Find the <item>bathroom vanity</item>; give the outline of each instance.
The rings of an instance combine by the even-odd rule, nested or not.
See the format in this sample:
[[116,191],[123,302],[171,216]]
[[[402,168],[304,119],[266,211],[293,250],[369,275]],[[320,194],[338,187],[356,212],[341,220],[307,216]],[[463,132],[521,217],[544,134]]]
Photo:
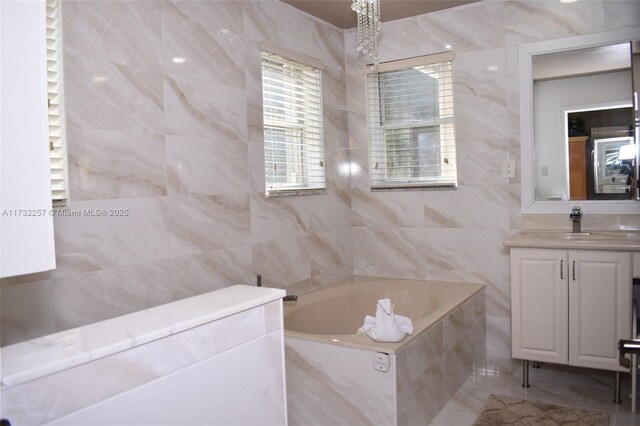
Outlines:
[[[630,339],[632,331],[632,288],[634,276],[640,277],[640,231],[622,231],[592,232],[585,235],[559,231],[522,231],[503,242],[511,251],[511,291],[512,357],[529,361],[539,361],[615,371],[629,371],[619,365],[617,345],[620,339]],[[525,387],[529,381],[525,374]]]

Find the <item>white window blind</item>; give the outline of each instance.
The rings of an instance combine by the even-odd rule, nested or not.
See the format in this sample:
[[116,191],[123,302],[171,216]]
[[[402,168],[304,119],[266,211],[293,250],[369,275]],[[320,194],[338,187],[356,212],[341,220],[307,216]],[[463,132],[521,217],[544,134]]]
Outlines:
[[392,63],[381,64],[376,72],[370,72],[367,76],[368,119],[370,139],[369,144],[371,189],[413,188],[428,187],[457,187],[453,105],[452,54],[446,53]]
[[301,194],[311,192],[320,192],[326,189],[323,133],[321,69],[291,60],[277,54],[262,50],[262,75],[265,155],[265,171],[266,195]]
[[64,105],[63,96],[63,68],[61,0],[46,0],[46,26],[47,48],[47,63],[49,110],[49,141],[51,172],[51,181],[53,205],[58,207],[67,205],[68,199],[68,181],[67,160]]

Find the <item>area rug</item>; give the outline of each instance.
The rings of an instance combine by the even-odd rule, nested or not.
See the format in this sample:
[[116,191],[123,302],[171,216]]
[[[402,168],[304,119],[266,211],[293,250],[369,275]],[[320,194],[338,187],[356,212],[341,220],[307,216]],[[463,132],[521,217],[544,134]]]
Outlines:
[[537,401],[527,401],[508,396],[491,394],[483,409],[474,422],[474,426],[526,425],[527,426],[608,426],[608,415],[600,411],[564,406]]

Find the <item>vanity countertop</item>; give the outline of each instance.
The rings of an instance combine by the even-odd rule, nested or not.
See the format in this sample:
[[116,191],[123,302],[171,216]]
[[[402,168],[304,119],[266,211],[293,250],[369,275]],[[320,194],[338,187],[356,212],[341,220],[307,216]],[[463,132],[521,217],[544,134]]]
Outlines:
[[640,231],[587,231],[591,235],[579,235],[561,231],[539,230],[523,230],[506,239],[503,243],[505,247],[544,248],[575,249],[592,250],[636,251],[640,251]]
[[69,368],[159,339],[280,299],[286,295],[285,290],[240,285],[236,285],[208,293],[65,331],[8,346],[1,349],[2,369],[2,387],[12,386]]

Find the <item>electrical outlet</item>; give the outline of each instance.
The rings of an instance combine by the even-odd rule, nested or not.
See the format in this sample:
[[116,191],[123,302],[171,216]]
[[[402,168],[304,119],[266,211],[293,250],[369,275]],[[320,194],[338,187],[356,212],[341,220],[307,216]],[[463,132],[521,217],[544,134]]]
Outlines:
[[543,166],[541,169],[541,176],[546,177],[548,176],[549,172],[549,170],[547,166]]
[[516,173],[515,172],[516,165],[515,160],[504,160],[503,163],[503,168],[502,177],[505,178],[514,178]]

